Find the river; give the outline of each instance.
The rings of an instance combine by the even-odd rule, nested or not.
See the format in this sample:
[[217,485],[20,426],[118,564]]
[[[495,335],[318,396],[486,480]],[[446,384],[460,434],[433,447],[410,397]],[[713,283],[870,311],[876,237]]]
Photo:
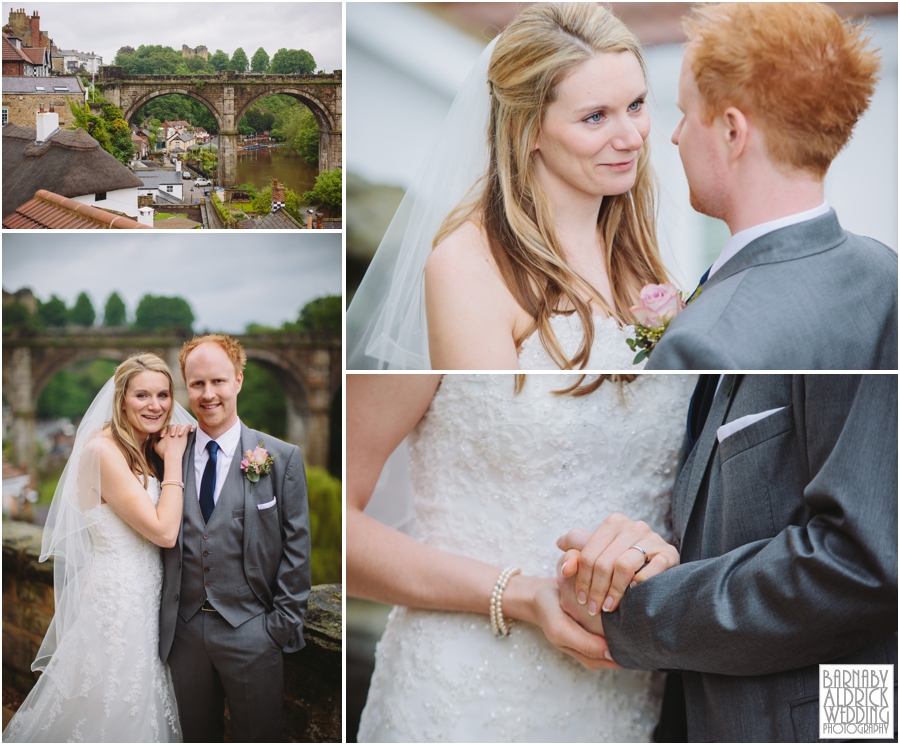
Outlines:
[[299,194],[313,189],[318,168],[307,163],[287,145],[274,148],[250,151],[239,151],[237,167],[237,184],[252,183],[259,189],[265,188],[274,177],[278,179],[279,185],[283,185]]

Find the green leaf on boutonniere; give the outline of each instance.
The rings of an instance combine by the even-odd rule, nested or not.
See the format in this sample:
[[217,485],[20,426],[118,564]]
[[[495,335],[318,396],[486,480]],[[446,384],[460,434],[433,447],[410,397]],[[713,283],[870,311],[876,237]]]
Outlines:
[[637,365],[647,357],[650,350],[644,349],[636,355],[634,359],[632,364]]
[[258,482],[260,478],[260,475],[254,472],[248,471],[247,476],[248,480],[252,483]]

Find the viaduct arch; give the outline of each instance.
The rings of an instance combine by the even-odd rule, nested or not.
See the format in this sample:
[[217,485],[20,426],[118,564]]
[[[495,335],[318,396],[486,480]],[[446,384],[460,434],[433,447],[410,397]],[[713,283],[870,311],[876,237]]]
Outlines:
[[130,122],[145,104],[157,97],[172,94],[182,94],[198,100],[208,108],[216,120],[219,130],[219,181],[222,186],[232,187],[237,185],[238,124],[251,105],[261,97],[278,93],[288,95],[298,100],[310,109],[316,120],[319,132],[319,172],[342,167],[342,70],[335,71],[331,74],[293,75],[271,75],[260,73],[239,73],[224,71],[212,76],[172,75],[161,76],[128,74],[120,67],[111,66],[101,68],[99,85],[108,101],[122,110],[124,119]]

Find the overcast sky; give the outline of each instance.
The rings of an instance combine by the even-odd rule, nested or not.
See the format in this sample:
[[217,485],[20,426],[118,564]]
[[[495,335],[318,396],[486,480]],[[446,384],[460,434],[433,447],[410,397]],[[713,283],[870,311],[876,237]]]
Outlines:
[[10,9],[24,9],[29,18],[35,10],[39,13],[41,30],[49,35],[57,47],[102,55],[104,65],[111,65],[117,52],[122,46],[169,45],[180,52],[183,43],[193,48],[204,44],[212,55],[219,48],[230,56],[241,46],[249,58],[262,46],[271,58],[279,48],[305,49],[313,55],[317,68],[329,73],[342,67],[342,3],[270,2],[230,2],[223,0],[212,2],[136,2],[120,0],[116,2],[24,2],[18,0],[12,3],[3,2],[3,25],[8,23]]
[[188,301],[195,317],[194,330],[239,333],[251,322],[274,326],[297,319],[300,308],[315,297],[341,293],[341,235],[336,233],[304,234],[231,235],[219,233],[202,236],[188,230],[187,234],[145,235],[122,231],[89,235],[42,230],[39,235],[3,232],[2,250],[2,287],[11,293],[28,286],[44,302],[54,293],[71,307],[81,291],[87,292],[101,323],[105,304],[112,291],[117,291],[125,303],[131,321],[140,298],[147,294],[182,297]]

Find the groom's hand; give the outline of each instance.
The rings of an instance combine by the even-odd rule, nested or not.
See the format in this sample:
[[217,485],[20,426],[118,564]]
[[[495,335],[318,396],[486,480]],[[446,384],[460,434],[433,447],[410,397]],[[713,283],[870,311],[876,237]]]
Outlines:
[[680,558],[677,550],[642,521],[633,521],[618,513],[613,513],[591,534],[577,527],[556,541],[558,547],[567,553],[561,564],[561,574],[565,579],[574,578],[574,587],[560,590],[563,595],[569,592],[580,605],[586,606],[588,615],[595,616],[600,609],[608,612],[616,609],[627,588],[680,564]]

